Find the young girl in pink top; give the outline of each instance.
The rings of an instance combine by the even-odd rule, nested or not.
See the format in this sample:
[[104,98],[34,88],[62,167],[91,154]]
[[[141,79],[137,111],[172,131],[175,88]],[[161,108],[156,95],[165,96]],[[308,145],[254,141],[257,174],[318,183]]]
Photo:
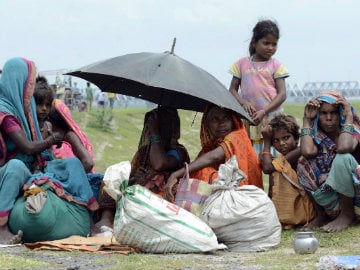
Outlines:
[[[253,29],[253,35],[249,45],[249,50],[250,56],[241,58],[231,66],[229,72],[233,75],[230,87],[230,91],[239,103],[252,118],[253,124],[246,121],[247,130],[255,150],[259,154],[262,150],[262,146],[263,142],[261,134],[261,129],[267,125],[269,117],[282,110],[281,105],[286,99],[286,89],[285,78],[289,76],[287,68],[277,60],[271,57],[276,53],[279,37],[279,29],[276,23],[270,20],[262,20],[257,23]],[[240,87],[240,94],[238,91]]]

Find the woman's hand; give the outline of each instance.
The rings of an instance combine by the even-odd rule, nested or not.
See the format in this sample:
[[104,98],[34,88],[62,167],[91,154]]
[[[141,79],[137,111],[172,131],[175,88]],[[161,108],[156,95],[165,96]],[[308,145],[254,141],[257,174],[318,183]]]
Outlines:
[[304,112],[304,118],[308,119],[309,120],[313,120],[315,118],[318,111],[320,107],[320,103],[316,100],[311,100],[305,105]]
[[65,137],[66,134],[62,131],[56,131],[52,133],[51,134],[48,138],[50,138],[52,145],[57,145],[57,148],[60,148],[62,144],[63,141],[67,139],[65,139],[66,135]]
[[147,119],[146,124],[147,128],[148,136],[157,135],[159,134],[159,127],[158,114],[155,112],[151,112]]
[[334,104],[339,105],[341,105],[343,108],[343,112],[342,112],[345,118],[350,117],[352,118],[353,114],[351,110],[351,105],[347,100],[346,102],[345,98],[339,98],[338,100],[334,102]]
[[166,185],[165,184],[164,194],[164,198],[170,202],[173,203],[175,200],[175,196],[178,180],[178,178],[172,173],[168,179]]

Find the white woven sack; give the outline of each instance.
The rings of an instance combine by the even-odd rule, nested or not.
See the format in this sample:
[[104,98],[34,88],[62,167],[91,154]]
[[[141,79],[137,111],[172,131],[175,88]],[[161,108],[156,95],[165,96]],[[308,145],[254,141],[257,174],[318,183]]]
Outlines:
[[219,167],[219,178],[215,180],[213,193],[208,197],[203,206],[200,218],[213,229],[218,238],[218,240],[226,245],[230,251],[250,252],[259,251],[264,251],[276,247],[280,244],[281,236],[281,225],[278,218],[274,204],[263,190],[255,186],[249,185],[238,187],[239,179],[238,165],[235,157]]
[[119,201],[114,223],[114,235],[117,241],[120,243],[139,247],[142,251],[150,253],[183,253],[206,252],[226,248],[226,246],[218,243],[216,236],[212,229],[197,217],[189,212],[172,203],[168,202],[149,190],[139,185],[135,185],[126,188],[123,193]]
[[121,197],[121,193],[119,188],[122,182],[129,179],[131,170],[131,166],[130,161],[125,161],[109,166],[106,170],[103,179],[104,185],[105,183],[104,190],[116,201]]

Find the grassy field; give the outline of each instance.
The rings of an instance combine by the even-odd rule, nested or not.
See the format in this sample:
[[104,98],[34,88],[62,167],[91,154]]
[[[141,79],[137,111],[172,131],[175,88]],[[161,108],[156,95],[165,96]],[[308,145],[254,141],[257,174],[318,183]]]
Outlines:
[[[74,112],[73,115],[84,131],[89,137],[93,144],[97,173],[104,173],[108,166],[123,161],[131,159],[136,150],[143,123],[143,118],[147,109],[141,108],[134,109],[115,109],[111,114],[109,110],[102,111],[95,109],[90,112]],[[292,244],[296,231],[292,230],[283,232],[280,247],[272,251],[252,254],[236,254],[231,257],[224,255],[223,258],[226,262],[233,261],[232,269],[317,269],[316,265],[321,257],[325,255],[351,255],[360,254],[360,244],[359,239],[360,227],[356,225],[343,232],[333,233],[325,233],[320,230],[315,230],[315,235],[319,241],[320,247],[315,254],[307,255],[298,255],[294,253]],[[147,269],[151,270],[160,269],[224,269],[219,258],[219,267],[217,261],[208,261],[207,255],[195,256],[189,256],[175,255],[171,257],[158,255],[135,254],[130,256],[114,255],[99,260],[110,261],[117,266],[106,269]],[[180,110],[181,124],[181,141],[188,149],[191,159],[195,158],[200,148],[199,135],[199,128],[202,114],[189,111]],[[0,250],[0,269],[42,269],[45,265],[35,260],[25,260],[9,256]],[[304,104],[285,104],[285,112],[295,116],[301,125]],[[360,112],[360,103],[353,103],[354,107]],[[238,262],[239,268],[235,267]]]

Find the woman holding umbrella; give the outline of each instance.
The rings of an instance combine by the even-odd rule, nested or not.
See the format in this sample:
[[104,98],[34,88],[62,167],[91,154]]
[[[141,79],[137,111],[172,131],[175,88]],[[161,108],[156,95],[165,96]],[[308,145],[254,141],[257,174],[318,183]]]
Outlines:
[[[205,110],[202,118],[200,136],[202,148],[196,159],[189,164],[189,169],[190,177],[202,180],[206,182],[217,177],[217,171],[220,165],[224,163],[234,155],[237,156],[239,168],[248,176],[240,185],[254,185],[263,189],[262,174],[260,165],[255,152],[248,137],[243,123],[241,122],[236,113],[230,110],[211,104]],[[174,201],[174,186],[178,183],[179,179],[184,175],[185,169],[181,168],[170,175],[165,188],[164,198],[172,202]]]

